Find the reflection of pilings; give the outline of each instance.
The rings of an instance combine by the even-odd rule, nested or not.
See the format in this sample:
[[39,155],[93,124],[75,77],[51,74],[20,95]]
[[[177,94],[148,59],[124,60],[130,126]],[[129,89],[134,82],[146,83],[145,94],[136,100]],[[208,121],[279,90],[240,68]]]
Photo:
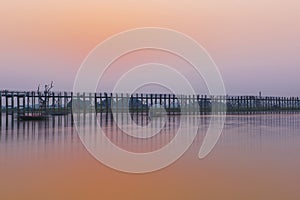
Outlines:
[[300,137],[298,133],[300,126],[299,119],[300,121],[300,115],[296,112],[286,111],[281,113],[271,114],[243,115],[228,115],[226,118],[226,123],[222,134],[220,140],[219,144],[223,146],[232,147],[237,147],[242,150],[247,151],[269,151],[269,147],[275,147],[278,149],[286,149],[293,145],[298,144],[295,142],[299,141]]
[[[49,155],[49,152],[63,152],[77,150],[78,152],[79,146],[74,147],[73,148],[74,144],[79,144],[78,138],[76,133],[72,127],[71,122],[71,115],[61,116],[57,116],[53,117],[46,121],[14,121],[13,115],[7,115],[6,117],[2,116],[4,124],[6,124],[5,128],[0,130],[0,156],[8,157],[10,155],[15,152],[19,153],[13,155],[23,155],[23,153],[27,155],[32,159],[36,156],[45,154]],[[60,153],[56,156],[64,156],[65,154]]]
[[[137,114],[133,115],[127,115],[119,119],[119,123],[126,128],[122,130],[117,124],[112,117],[112,113],[103,113],[103,116],[101,117],[95,114],[85,114],[87,118],[84,124],[85,117],[83,113],[81,113],[76,116],[78,117],[77,124],[82,132],[81,133],[81,137],[86,140],[93,144],[95,143],[103,145],[108,145],[107,141],[100,137],[99,136],[101,130],[104,131],[106,138],[121,148],[129,151],[136,152],[147,152],[156,150],[161,148],[170,142],[175,136],[179,128],[181,117],[177,115],[167,116],[164,117],[164,121],[162,118],[151,119],[146,115]],[[198,123],[197,121],[197,117],[193,117],[191,120],[183,121],[184,125],[183,131],[187,128],[191,127]],[[149,137],[149,131],[158,130],[160,131],[158,133]],[[134,132],[141,137],[135,137],[132,135],[128,135],[126,131],[130,133]],[[189,133],[188,128],[185,133],[186,133],[186,138],[192,137]],[[144,127],[137,132],[136,125]],[[96,143],[95,137],[101,140]],[[138,125],[136,120],[137,116],[139,118]],[[99,120],[99,127],[95,120]],[[92,127],[90,121],[93,121],[93,126]],[[189,117],[183,117],[184,120]],[[184,140],[180,142],[188,142]]]
[[[280,148],[288,148],[292,145],[296,146],[300,139],[298,132],[300,128],[300,113],[288,111],[275,114],[239,115],[227,115],[226,122],[220,140],[216,147],[221,146],[240,149],[242,151],[267,151],[270,144]],[[5,126],[0,132],[0,147],[9,147],[15,144],[20,150],[25,146],[28,150],[46,152],[61,148],[70,151],[75,151],[79,142],[76,132],[72,125],[72,115],[58,116],[51,117],[48,121],[15,121],[13,115],[9,115],[3,114],[2,121]],[[165,125],[162,120],[153,121],[152,128],[161,128],[160,132],[153,137],[145,139],[135,138],[124,133],[117,125],[112,118],[110,113],[103,113],[103,116],[87,113],[78,118],[81,123],[86,125],[88,130],[85,135],[93,140],[97,137],[93,133],[93,131],[98,131],[100,126],[103,129],[109,139],[118,146],[129,151],[138,152],[147,152],[156,150],[164,146],[173,139],[178,130],[180,123],[186,128],[186,140],[190,137],[189,128],[199,123],[198,135],[195,140],[198,146],[202,144],[211,116],[207,115],[199,115],[189,121],[180,121],[180,116],[176,115],[171,115],[165,116]],[[139,114],[139,125],[146,125],[152,121],[148,116]],[[129,126],[129,131],[135,131],[129,122],[130,120],[123,118],[119,122]],[[146,132],[140,132],[144,137]],[[136,123],[136,120],[132,120],[131,123]],[[97,119],[99,123],[99,127],[97,128]],[[88,129],[94,126],[95,129]],[[103,145],[107,145],[103,140]],[[134,115],[134,119],[138,116]]]

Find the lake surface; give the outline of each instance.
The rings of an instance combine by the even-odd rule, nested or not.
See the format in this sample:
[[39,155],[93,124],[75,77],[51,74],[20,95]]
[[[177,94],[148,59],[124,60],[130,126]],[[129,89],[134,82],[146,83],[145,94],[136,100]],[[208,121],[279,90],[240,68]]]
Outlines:
[[[196,137],[193,143],[183,156],[170,166],[154,172],[142,174],[131,174],[117,171],[106,166],[97,160],[86,150],[79,137],[70,115],[50,117],[48,121],[18,121],[15,116],[2,114],[1,120],[0,143],[0,199],[129,199],[231,199],[290,199],[300,199],[300,161],[299,157],[300,149],[300,113],[283,113],[269,113],[242,115],[228,115],[225,124],[221,137],[212,152],[202,160],[198,159],[198,153],[209,123],[210,116],[198,116],[200,126]],[[172,140],[180,123],[180,116],[170,116],[165,119],[166,123],[160,133],[149,139],[137,139],[124,135],[112,121],[111,117],[104,114],[97,116],[97,120],[87,117],[87,123],[99,123],[109,139],[123,149],[137,153],[153,151],[161,148]],[[139,124],[149,124],[149,119],[143,115],[133,120]],[[87,137],[90,132],[86,132]]]

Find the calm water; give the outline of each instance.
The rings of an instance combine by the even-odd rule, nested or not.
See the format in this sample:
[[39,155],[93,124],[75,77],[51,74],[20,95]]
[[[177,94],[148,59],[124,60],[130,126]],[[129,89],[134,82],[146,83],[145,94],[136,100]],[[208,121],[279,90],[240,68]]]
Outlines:
[[[300,113],[269,113],[269,114],[235,115],[228,115],[221,137],[214,149],[205,159],[198,159],[198,153],[209,122],[209,116],[199,116],[200,128],[193,144],[183,156],[169,167],[152,173],[142,174],[129,174],[116,171],[105,166],[91,156],[82,144],[70,116],[59,116],[51,117],[46,121],[19,121],[12,115],[2,115],[0,138],[0,199],[126,199],[245,199],[300,199],[300,161],[299,157],[300,149]],[[147,152],[156,150],[164,146],[173,138],[180,122],[179,116],[173,116],[166,118],[166,124],[160,133],[150,139],[137,139],[124,135],[112,122],[110,116],[103,115],[98,117],[98,122],[112,141],[122,148],[135,152]],[[145,116],[133,119],[139,124],[147,124],[148,120]],[[86,118],[87,123],[97,123],[90,116]]]

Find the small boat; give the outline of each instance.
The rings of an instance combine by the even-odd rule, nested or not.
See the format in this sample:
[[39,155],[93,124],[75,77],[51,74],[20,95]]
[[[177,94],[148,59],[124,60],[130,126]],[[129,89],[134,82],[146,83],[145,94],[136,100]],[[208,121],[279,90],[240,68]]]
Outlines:
[[45,120],[48,118],[46,115],[38,114],[32,114],[28,115],[22,115],[18,116],[19,119],[25,121],[30,121],[28,120],[32,121],[30,120],[34,121]]

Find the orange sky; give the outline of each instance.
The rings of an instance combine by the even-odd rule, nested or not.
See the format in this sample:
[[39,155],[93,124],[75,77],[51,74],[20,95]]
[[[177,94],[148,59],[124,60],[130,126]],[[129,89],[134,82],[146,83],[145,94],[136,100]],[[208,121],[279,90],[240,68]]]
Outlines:
[[40,1],[36,0],[1,2],[0,11],[0,66],[1,72],[0,89],[31,89],[36,87],[38,83],[44,83],[51,80],[55,81],[57,90],[63,89],[71,90],[76,72],[82,61],[91,49],[106,38],[121,31],[137,27],[154,26],[169,28],[177,30],[193,37],[207,49],[221,70],[227,90],[231,93],[256,93],[260,90],[267,94],[277,95],[300,95],[300,90],[294,86],[300,84],[297,75],[300,71],[300,27],[300,2],[296,0],[273,0],[253,1],[231,0],[227,1],[207,0],[164,1],[160,0],[144,1],[98,1],[94,0],[82,1]]

